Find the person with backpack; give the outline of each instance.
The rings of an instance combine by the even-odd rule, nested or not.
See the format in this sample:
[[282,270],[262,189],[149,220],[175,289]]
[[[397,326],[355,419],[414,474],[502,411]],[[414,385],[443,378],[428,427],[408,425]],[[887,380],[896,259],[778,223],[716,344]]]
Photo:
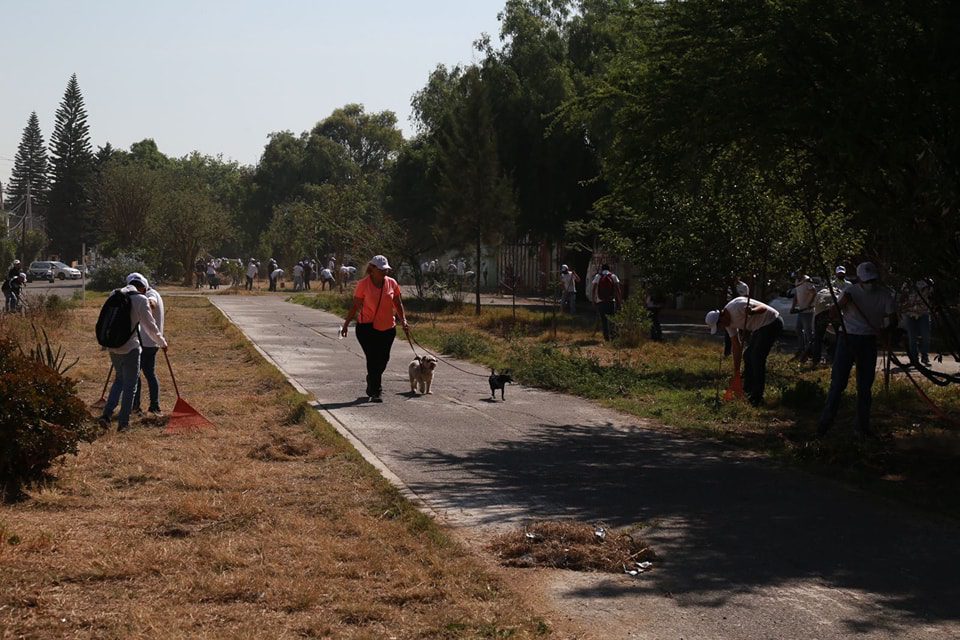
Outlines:
[[[157,355],[160,345],[150,337],[149,332],[141,332],[140,339],[142,348],[140,369],[147,383],[149,395],[148,412],[154,417],[161,417],[161,412],[159,404],[159,381],[155,372]],[[146,295],[151,313],[162,335],[164,330],[165,311],[164,302],[158,291],[150,286],[146,277],[138,273],[128,275],[128,280],[139,280],[143,282],[146,288]],[[133,404],[133,412],[141,415],[141,394],[143,385],[138,383]]]
[[612,273],[608,264],[603,264],[599,272],[592,281],[592,298],[600,315],[604,339],[608,341],[616,337],[616,330],[609,318],[616,313],[622,301],[620,282],[616,274]]
[[108,350],[116,375],[99,421],[101,427],[108,428],[114,411],[119,403],[118,432],[129,429],[129,420],[140,373],[141,336],[145,336],[165,352],[168,345],[150,310],[148,299],[146,279],[141,274],[131,273],[126,278],[127,285],[112,292],[102,307],[96,327],[97,342]]

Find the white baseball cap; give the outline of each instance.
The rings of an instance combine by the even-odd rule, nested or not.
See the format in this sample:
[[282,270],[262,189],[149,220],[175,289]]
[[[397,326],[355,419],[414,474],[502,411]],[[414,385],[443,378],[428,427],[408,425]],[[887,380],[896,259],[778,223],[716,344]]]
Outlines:
[[135,281],[141,282],[145,289],[149,289],[149,284],[147,278],[141,274],[137,272],[133,272],[128,275],[125,280],[127,285],[131,284]]
[[710,334],[717,334],[718,324],[721,314],[720,310],[712,310],[706,314],[705,323],[710,329]]
[[390,270],[391,268],[388,261],[386,257],[382,255],[377,255],[370,259],[369,264],[381,270]]
[[863,262],[857,266],[857,276],[860,281],[864,282],[868,282],[879,278],[879,272],[875,264],[871,262]]
[[564,264],[560,267],[561,272],[565,272],[570,270],[569,269],[568,265]]
[[844,275],[846,274],[846,270],[844,266],[840,265],[841,266],[837,266],[835,270],[835,274],[840,275]]

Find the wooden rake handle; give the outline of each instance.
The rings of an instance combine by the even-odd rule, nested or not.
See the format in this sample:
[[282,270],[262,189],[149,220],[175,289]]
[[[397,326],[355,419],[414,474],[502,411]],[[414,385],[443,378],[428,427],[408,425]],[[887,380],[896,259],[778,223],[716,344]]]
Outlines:
[[166,363],[168,367],[178,400],[181,397],[179,391],[178,387],[166,350],[163,350],[164,355]]

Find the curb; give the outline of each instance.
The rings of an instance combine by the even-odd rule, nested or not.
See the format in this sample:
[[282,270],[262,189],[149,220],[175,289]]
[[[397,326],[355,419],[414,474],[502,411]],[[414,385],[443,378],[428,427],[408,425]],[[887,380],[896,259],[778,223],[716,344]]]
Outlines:
[[[393,472],[350,430],[348,426],[327,409],[326,405],[317,400],[310,400],[307,404],[325,418],[337,432],[349,442],[365,461],[375,468],[380,474],[385,479],[399,491],[402,496],[431,517],[438,521],[446,522],[446,520],[408,486]],[[299,393],[308,397],[312,397],[312,393],[291,376],[267,353],[232,319],[227,311],[210,299],[210,304],[220,312],[228,322],[237,329],[266,361],[277,369],[290,385]]]

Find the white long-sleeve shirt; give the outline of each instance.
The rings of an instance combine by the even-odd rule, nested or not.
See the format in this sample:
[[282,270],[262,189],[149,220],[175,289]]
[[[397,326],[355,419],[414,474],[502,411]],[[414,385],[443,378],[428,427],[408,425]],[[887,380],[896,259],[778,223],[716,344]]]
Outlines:
[[167,343],[150,310],[147,297],[139,293],[135,287],[129,285],[119,290],[126,294],[130,294],[131,308],[131,327],[139,326],[138,330],[135,330],[125,344],[117,348],[110,348],[109,352],[121,355],[126,354],[134,350],[140,351],[141,344],[138,332],[145,341],[150,340],[159,347],[166,347]]
[[[163,300],[159,293],[156,289],[151,288],[145,294],[151,307],[152,314],[161,335],[164,333],[164,324],[165,310]],[[145,331],[141,331],[141,342],[143,347],[160,347],[161,345],[156,341]]]

